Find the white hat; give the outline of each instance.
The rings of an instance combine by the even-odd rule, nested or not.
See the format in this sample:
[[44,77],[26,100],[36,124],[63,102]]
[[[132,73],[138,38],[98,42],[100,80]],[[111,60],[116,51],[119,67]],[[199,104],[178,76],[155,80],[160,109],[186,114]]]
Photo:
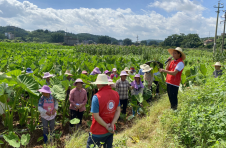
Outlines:
[[122,71],[129,71],[131,70],[127,67],[124,67],[126,68]]
[[154,68],[151,68],[148,64],[147,67],[146,65],[142,71],[143,72],[148,72],[152,70]]
[[186,55],[185,55],[180,47],[175,48],[177,49],[168,49],[168,52],[172,55],[173,55],[173,51],[177,51],[181,53],[181,57],[183,61],[184,60],[186,59]]
[[48,72],[44,73],[43,79],[44,78],[53,77],[55,75],[53,75]]
[[115,69],[114,67],[112,71],[117,71],[116,67]]
[[109,82],[106,74],[98,74],[96,81],[91,83],[92,84],[109,84]]
[[66,70],[65,74],[72,76],[72,73],[71,75],[70,70]]
[[220,62],[216,62],[215,65],[212,66],[222,66]]
[[147,64],[143,64],[139,66],[141,67],[139,68],[144,69],[145,66],[149,66]]
[[125,72],[127,71],[121,71],[120,76],[127,76],[129,75]]

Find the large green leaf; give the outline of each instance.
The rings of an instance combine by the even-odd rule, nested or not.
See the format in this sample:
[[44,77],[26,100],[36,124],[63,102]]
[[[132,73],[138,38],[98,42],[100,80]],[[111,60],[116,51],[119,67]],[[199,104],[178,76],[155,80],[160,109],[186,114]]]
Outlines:
[[7,76],[13,76],[17,77],[17,76],[21,75],[21,70],[14,70],[12,71],[11,71],[7,73],[6,72]]
[[206,75],[207,71],[206,65],[204,64],[200,64],[200,70],[203,75]]
[[186,81],[186,75],[182,73],[181,78],[181,82],[183,85]]
[[80,121],[80,119],[75,118],[69,121],[71,122],[69,123],[74,124],[78,124]]
[[141,93],[138,94],[140,95],[135,95],[135,96],[139,103],[142,103],[144,99],[143,98],[143,94]]
[[8,136],[7,134],[3,135],[3,137],[9,144],[10,145],[14,147],[20,147],[20,140],[18,136],[14,133],[13,132],[9,132]]
[[30,139],[30,134],[25,134],[27,135],[23,134],[21,137],[21,144],[25,146],[29,143]]
[[51,88],[49,89],[51,89],[51,93],[54,97],[55,98],[59,100],[65,100],[66,95],[65,92],[64,88],[60,85],[55,85]]
[[29,92],[34,95],[38,96],[40,94],[36,91],[39,89],[39,84],[35,81],[33,77],[26,75],[22,75],[18,76],[16,80],[18,85],[23,89],[28,92]]

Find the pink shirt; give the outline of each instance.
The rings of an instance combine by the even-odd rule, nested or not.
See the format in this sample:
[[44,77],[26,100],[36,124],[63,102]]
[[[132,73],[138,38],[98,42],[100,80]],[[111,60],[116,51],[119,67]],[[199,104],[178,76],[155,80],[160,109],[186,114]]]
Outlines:
[[79,90],[76,88],[75,88],[71,90],[70,93],[69,97],[70,105],[69,109],[70,109],[78,111],[77,107],[76,109],[75,106],[77,104],[82,105],[82,106],[79,110],[79,112],[85,111],[86,110],[85,106],[87,101],[87,94],[86,90],[82,88],[83,89]]
[[116,76],[117,79],[118,75],[119,74],[111,74],[110,77],[112,79]]

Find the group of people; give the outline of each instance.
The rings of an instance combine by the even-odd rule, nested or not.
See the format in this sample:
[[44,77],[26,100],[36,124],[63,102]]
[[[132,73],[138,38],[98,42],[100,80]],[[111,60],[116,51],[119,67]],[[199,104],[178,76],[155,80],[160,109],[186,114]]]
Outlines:
[[[167,90],[172,109],[177,109],[178,100],[177,98],[178,90],[181,79],[181,75],[184,67],[184,61],[186,57],[181,48],[177,47],[179,48],[173,49],[168,49],[169,53],[173,56],[174,60],[169,59],[166,69],[159,68],[159,72],[152,74],[151,70],[153,69],[149,65],[145,64],[141,65],[138,75],[133,67],[129,68],[126,67],[123,71],[120,72],[120,80],[119,78],[114,85],[112,80],[114,77],[118,78],[117,69],[113,68],[112,73],[107,70],[102,75],[99,68],[95,67],[93,71],[89,75],[98,75],[96,81],[91,83],[97,85],[98,90],[93,94],[92,99],[91,109],[92,117],[92,124],[90,130],[89,137],[87,143],[87,148],[92,144],[101,145],[101,142],[104,142],[104,147],[112,147],[113,137],[114,132],[116,129],[115,125],[121,113],[126,114],[126,110],[128,105],[129,93],[129,89],[132,95],[138,95],[143,93],[144,86],[142,81],[140,75],[144,75],[143,80],[148,83],[148,88],[152,90],[152,84],[154,81],[158,87],[158,82],[154,80],[154,75],[158,75],[161,71],[167,73],[166,81],[167,85]],[[52,97],[51,92],[49,87],[50,83],[49,78],[53,76],[49,73],[45,73],[43,78],[47,79],[46,80],[46,84],[39,90],[42,94],[42,95],[39,101],[39,111],[40,111],[43,124],[43,131],[44,141],[47,142],[48,124],[49,124],[51,132],[53,131],[55,122],[56,112],[58,108],[58,104],[56,100]],[[83,113],[86,109],[85,106],[87,102],[87,94],[86,90],[82,87],[84,83],[81,79],[76,79],[74,83],[76,87],[70,91],[69,95],[70,109],[70,113],[71,119],[76,118],[80,118],[80,123],[76,125],[76,129],[80,127],[82,122]],[[128,75],[134,75],[134,79],[130,84],[127,78]],[[87,71],[82,71],[82,74],[88,75]],[[68,70],[66,75],[71,76],[70,72]],[[68,80],[72,80],[72,78],[68,76]],[[71,123],[69,127],[74,127]],[[158,89],[155,93],[159,93]],[[115,87],[115,90],[111,89]],[[135,112],[133,109],[133,114]]]

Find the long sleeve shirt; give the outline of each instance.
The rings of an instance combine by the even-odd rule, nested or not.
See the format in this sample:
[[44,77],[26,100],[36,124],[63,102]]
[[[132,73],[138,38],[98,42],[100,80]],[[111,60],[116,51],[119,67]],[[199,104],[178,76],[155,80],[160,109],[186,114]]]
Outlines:
[[150,73],[152,72],[147,72],[149,73],[145,73],[144,76],[144,80],[147,81],[148,85],[149,90],[150,89],[152,85],[154,78],[154,76]]
[[128,94],[128,90],[131,89],[129,82],[126,80],[125,81],[121,81],[121,79],[119,79],[118,81],[117,79],[116,86],[116,91],[118,92],[119,96],[120,99],[123,100],[128,99],[129,98]]
[[71,90],[69,97],[70,105],[69,109],[70,109],[78,111],[78,109],[74,106],[77,104],[82,105],[82,106],[79,110],[79,112],[82,112],[86,110],[85,106],[87,102],[87,94],[86,90],[82,88],[81,90],[80,90],[76,88],[75,88]]

